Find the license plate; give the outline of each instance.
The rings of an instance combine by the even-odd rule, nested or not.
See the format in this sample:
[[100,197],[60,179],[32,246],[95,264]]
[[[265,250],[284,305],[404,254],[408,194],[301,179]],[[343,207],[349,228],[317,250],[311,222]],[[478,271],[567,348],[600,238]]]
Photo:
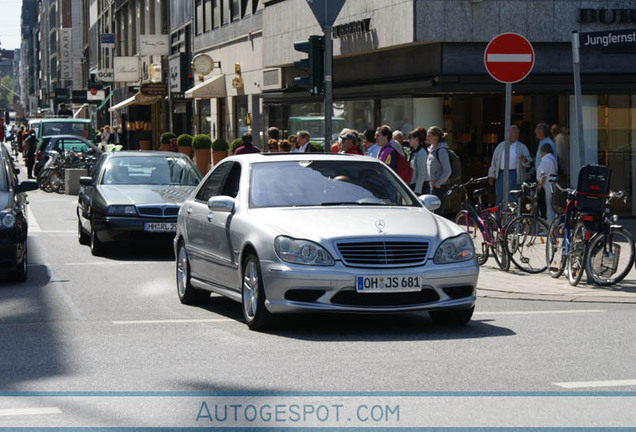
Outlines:
[[407,292],[420,291],[422,288],[422,277],[414,275],[407,276],[401,275],[395,276],[358,276],[357,279],[356,290],[361,293],[396,292]]
[[144,226],[144,231],[149,232],[176,232],[176,223],[145,223]]

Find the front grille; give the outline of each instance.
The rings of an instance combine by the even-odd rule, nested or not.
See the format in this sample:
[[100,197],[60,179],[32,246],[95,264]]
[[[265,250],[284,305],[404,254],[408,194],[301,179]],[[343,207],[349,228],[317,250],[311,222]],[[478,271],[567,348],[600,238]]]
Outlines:
[[155,217],[177,217],[180,206],[136,206],[140,216]]
[[420,265],[424,263],[427,257],[429,246],[428,242],[420,241],[371,241],[367,242],[341,242],[336,245],[344,263],[349,266],[362,267],[382,266],[393,267]]
[[438,294],[432,289],[424,289],[417,292],[395,293],[361,293],[351,290],[344,290],[339,292],[331,298],[331,303],[336,304],[356,306],[403,306],[427,303],[435,302],[440,299]]

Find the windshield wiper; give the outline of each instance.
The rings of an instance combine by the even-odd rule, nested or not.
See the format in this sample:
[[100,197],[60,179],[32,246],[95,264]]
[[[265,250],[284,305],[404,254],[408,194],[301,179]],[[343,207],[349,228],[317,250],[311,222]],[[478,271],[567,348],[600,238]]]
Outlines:
[[348,205],[365,206],[371,206],[384,205],[380,202],[355,202],[357,201],[348,202],[342,201],[344,202],[324,202],[319,205],[324,206],[344,206]]

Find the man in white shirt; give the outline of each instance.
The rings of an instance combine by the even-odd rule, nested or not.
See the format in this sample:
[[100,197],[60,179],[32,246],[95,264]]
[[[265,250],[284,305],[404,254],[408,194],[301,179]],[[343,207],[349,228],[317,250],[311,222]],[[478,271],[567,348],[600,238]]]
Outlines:
[[[518,141],[520,129],[515,125],[511,125],[509,135],[510,146],[509,169],[509,186],[510,190],[519,189],[522,182],[525,181],[527,169],[532,161],[532,158],[526,145]],[[504,189],[503,191],[505,163],[505,140],[495,148],[488,174],[490,186],[495,184],[496,194],[496,205],[500,205],[503,200]]]
[[549,177],[552,176],[557,175],[558,171],[557,165],[557,161],[552,152],[552,148],[549,143],[545,143],[540,147],[541,161],[536,170],[536,179],[539,184],[539,189],[543,189],[545,193],[544,195],[539,195],[545,197],[546,211],[547,216],[546,220],[549,225],[552,222],[556,216],[551,204],[552,194],[552,189],[549,183]]

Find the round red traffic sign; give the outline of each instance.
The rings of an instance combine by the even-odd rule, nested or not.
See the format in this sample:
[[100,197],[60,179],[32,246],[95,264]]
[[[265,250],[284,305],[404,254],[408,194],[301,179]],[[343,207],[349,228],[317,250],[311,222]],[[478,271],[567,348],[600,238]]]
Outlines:
[[91,95],[94,95],[92,96],[96,95],[98,90],[95,88],[91,88],[90,91]]
[[484,55],[484,63],[489,74],[496,80],[505,83],[514,83],[522,80],[529,74],[533,67],[535,59],[534,51],[532,46],[526,38],[516,33],[504,33],[497,36],[491,40],[486,48]]

